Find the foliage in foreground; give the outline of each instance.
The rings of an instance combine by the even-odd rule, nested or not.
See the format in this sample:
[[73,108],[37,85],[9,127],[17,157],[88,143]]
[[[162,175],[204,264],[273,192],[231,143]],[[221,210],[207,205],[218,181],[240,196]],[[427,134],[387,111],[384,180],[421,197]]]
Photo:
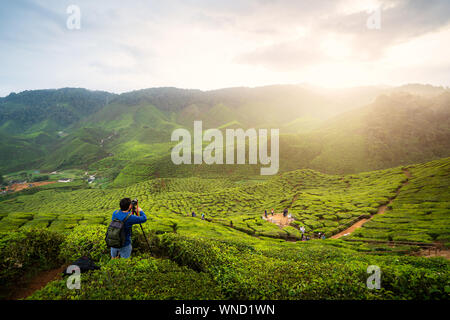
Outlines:
[[29,299],[75,299],[108,300],[141,299],[220,299],[224,297],[209,275],[201,272],[196,272],[186,267],[181,267],[169,260],[161,260],[146,256],[142,256],[129,259],[114,259],[102,265],[102,269],[82,275],[81,290],[68,290],[66,286],[66,280],[54,281],[41,290],[32,295]]
[[39,271],[54,268],[60,265],[61,261],[59,257],[59,247],[65,237],[61,234],[45,229],[31,229],[18,232],[12,232],[1,238],[0,243],[0,287],[4,288],[8,287],[20,278],[25,276],[34,274]]
[[80,226],[74,229],[66,238],[60,247],[60,255],[61,259],[67,262],[75,261],[77,259],[82,256],[86,256],[95,261],[109,259],[107,246],[105,240],[106,226],[96,225],[88,225],[84,226]]
[[[53,281],[44,288],[32,295],[29,299],[449,299],[450,263],[443,258],[435,258],[370,256],[347,249],[328,244],[328,241],[311,241],[307,243],[279,243],[260,241],[256,244],[245,242],[181,236],[173,233],[168,233],[161,235],[152,235],[151,244],[156,244],[159,257],[150,257],[147,253],[138,255],[128,260],[123,259],[100,261],[101,269],[82,275],[82,290],[67,290],[65,280]],[[378,265],[382,272],[381,290],[371,290],[366,287],[368,265]]]

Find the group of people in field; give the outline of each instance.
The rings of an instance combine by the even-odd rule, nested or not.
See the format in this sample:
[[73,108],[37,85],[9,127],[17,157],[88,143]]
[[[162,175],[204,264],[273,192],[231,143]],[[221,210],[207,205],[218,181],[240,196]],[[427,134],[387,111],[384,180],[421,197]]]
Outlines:
[[[117,245],[107,245],[111,247],[111,257],[114,258],[120,257],[125,258],[130,258],[132,250],[131,240],[132,226],[135,224],[141,224],[146,222],[147,218],[144,212],[139,207],[137,204],[137,200],[135,200],[135,208],[130,198],[124,198],[119,202],[120,209],[113,212],[112,221],[109,227],[108,226],[107,240],[113,241],[117,240]],[[310,240],[309,234],[305,236],[305,227],[301,225],[299,229],[302,234],[301,240],[304,241]],[[291,215],[286,207],[283,211],[283,217],[287,217],[291,220]],[[325,234],[319,232],[319,239],[325,239]],[[264,214],[265,218],[269,220],[267,211],[265,209]],[[205,214],[201,212],[201,219],[205,220]],[[196,217],[195,211],[191,212],[192,217]],[[274,210],[272,207],[271,211],[271,215],[274,216]],[[233,227],[233,222],[230,220],[230,227]],[[112,235],[108,238],[109,233]],[[118,239],[115,239],[117,235]]]
[[[304,226],[300,226],[299,229],[302,234],[301,241],[306,241],[311,239],[308,234],[305,237],[305,228]],[[289,214],[287,208],[286,207],[283,211],[283,217],[288,217],[290,220],[292,217],[290,213]],[[318,238],[320,239],[324,239],[326,238],[324,233],[320,232],[318,234]],[[268,213],[266,209],[264,212],[264,216],[267,220],[272,221],[272,219],[268,217]],[[274,210],[272,207],[271,212],[272,217],[274,214]]]
[[[290,213],[288,213],[288,209],[286,207],[283,211],[283,217],[288,217],[290,220],[292,217]],[[266,209],[264,212],[265,219],[266,218],[268,218],[268,214]],[[274,210],[272,207],[271,212],[272,217],[274,214]]]
[[[305,241],[312,240],[310,236],[305,234],[306,230],[304,226],[300,226],[299,229],[302,235],[301,237],[301,241]],[[289,219],[293,218],[286,207],[283,211],[283,217],[288,217],[288,220]],[[316,235],[318,239],[324,239],[326,238],[324,233],[320,232]],[[269,214],[267,210],[264,211],[264,216],[267,220],[272,221],[272,218],[269,218]],[[270,214],[273,218],[275,212],[273,208],[270,210]],[[205,221],[205,214],[201,212],[201,219]],[[192,218],[197,216],[194,210],[191,214]],[[230,221],[230,226],[233,227],[233,223],[234,222]]]
[[[205,214],[203,213],[201,213],[201,219],[204,220],[205,220]],[[191,214],[193,216],[191,217],[196,217],[196,214],[193,210]]]
[[[283,217],[288,217],[290,220],[291,218],[292,217],[290,213],[288,213],[288,209],[286,207],[283,212]],[[268,214],[266,209],[264,213],[265,218],[268,218]],[[272,217],[274,214],[274,210],[272,207],[271,212]]]
[[[268,214],[266,209],[264,213],[266,219],[267,217],[268,219]],[[272,217],[274,214],[274,210],[272,207],[271,212]]]

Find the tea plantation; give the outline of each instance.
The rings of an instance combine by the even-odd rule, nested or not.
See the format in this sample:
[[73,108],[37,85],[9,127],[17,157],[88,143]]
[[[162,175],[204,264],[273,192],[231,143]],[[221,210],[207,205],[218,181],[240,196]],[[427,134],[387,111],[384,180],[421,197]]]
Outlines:
[[[450,262],[443,258],[427,258],[408,255],[419,250],[419,243],[439,243],[448,248],[450,244],[450,157],[427,163],[349,175],[327,175],[311,170],[299,170],[282,173],[269,179],[239,180],[223,177],[160,178],[144,181],[125,187],[99,189],[77,184],[67,187],[48,185],[4,197],[0,202],[0,281],[4,298],[22,276],[38,272],[36,265],[45,270],[68,264],[83,255],[90,256],[102,269],[82,275],[82,290],[68,290],[63,279],[54,281],[32,295],[30,299],[449,299]],[[133,258],[126,260],[110,260],[104,238],[106,227],[122,197],[136,197],[149,219],[143,226],[152,244],[150,253],[139,229],[135,227],[133,235]],[[278,213],[287,207],[294,221],[284,229],[261,218],[264,211],[273,209]],[[382,271],[381,289],[371,290],[366,287],[368,265],[378,265]],[[348,236],[339,239],[313,239],[318,232],[324,233],[327,238],[342,231],[363,218],[373,218]],[[406,244],[372,244],[370,240],[410,241]],[[311,241],[301,241],[300,226],[304,226]],[[378,209],[390,201],[387,212],[377,215]],[[206,215],[206,220],[199,219],[202,212]],[[198,217],[190,216],[194,210]]]
[[429,242],[438,241],[450,243],[450,221],[449,217],[450,209],[450,163],[445,161],[435,161],[410,167],[411,177],[408,182],[401,190],[398,196],[389,207],[391,210],[382,215],[376,216],[359,230],[352,234],[352,238],[379,239],[405,241],[416,241]]

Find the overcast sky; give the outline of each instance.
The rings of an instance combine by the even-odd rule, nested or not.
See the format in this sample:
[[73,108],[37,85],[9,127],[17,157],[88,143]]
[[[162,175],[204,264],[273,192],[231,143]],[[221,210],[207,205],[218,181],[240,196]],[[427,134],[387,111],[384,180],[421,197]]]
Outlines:
[[[29,89],[72,87],[121,92],[150,87],[171,86],[206,90],[226,87],[294,83],[308,83],[321,86],[336,87],[383,84],[396,85],[414,82],[450,86],[450,0],[325,0],[321,1],[245,0],[122,1],[108,0],[16,0],[0,2],[0,96]],[[74,17],[66,11],[70,5],[76,5],[81,12],[80,29],[68,29],[67,20]]]

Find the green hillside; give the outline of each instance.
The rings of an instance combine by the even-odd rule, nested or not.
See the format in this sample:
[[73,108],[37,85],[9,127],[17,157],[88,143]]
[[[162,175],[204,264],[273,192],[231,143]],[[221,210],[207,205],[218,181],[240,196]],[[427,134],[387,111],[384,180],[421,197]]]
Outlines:
[[375,239],[409,241],[423,241],[427,242],[440,241],[450,242],[450,223],[449,219],[450,199],[450,190],[448,187],[450,183],[450,165],[449,161],[434,161],[425,164],[412,166],[408,168],[411,175],[407,184],[403,186],[398,196],[389,207],[389,211],[383,215],[377,216],[369,222],[363,225],[361,229],[352,234],[351,238],[360,239]]
[[17,134],[31,133],[39,130],[50,132],[57,130],[61,130],[100,109],[107,104],[110,99],[114,97],[114,94],[97,91],[89,91],[85,89],[65,88],[56,90],[45,90],[25,91],[18,94],[12,93],[6,97],[0,99],[0,130],[3,132]]
[[[450,157],[427,163],[350,175],[327,175],[311,170],[290,171],[265,180],[234,180],[227,178],[162,178],[147,180],[127,187],[101,190],[83,187],[77,190],[48,185],[0,201],[2,264],[1,280],[5,288],[39,259],[41,268],[51,268],[85,254],[101,265],[102,269],[89,275],[82,290],[68,291],[64,281],[54,281],[30,297],[36,299],[113,299],[119,291],[128,299],[262,299],[266,298],[287,299],[448,299],[448,281],[450,274],[450,264],[444,258],[427,258],[404,256],[420,249],[420,243],[438,242],[450,247],[449,209]],[[149,219],[143,228],[152,241],[150,255],[140,232],[134,232],[134,258],[128,261],[110,261],[104,239],[106,226],[120,199],[126,196],[138,198]],[[372,221],[348,237],[340,239],[300,241],[299,226],[305,226],[307,236],[314,237],[319,231],[329,237],[345,229],[360,219],[373,217]],[[272,209],[279,213],[287,207],[295,220],[284,229],[262,219],[263,211]],[[383,289],[375,291],[365,288],[366,267],[373,263],[383,269]],[[363,241],[363,239],[409,240],[410,244],[382,245]],[[125,269],[134,286],[125,286],[120,280]],[[378,208],[393,199],[388,211],[377,217]],[[200,213],[206,213],[206,220],[199,219]],[[189,216],[193,209],[197,214],[196,218]],[[31,254],[26,250],[33,250],[39,254]]]
[[[405,165],[449,156],[450,148],[450,93],[445,93],[433,98],[424,98],[407,94],[398,94],[387,96],[381,96],[371,105],[342,115],[328,122],[322,127],[309,135],[320,141],[320,154],[310,162],[309,167],[322,171],[346,173],[386,168],[401,164]],[[307,136],[304,140],[310,140]]]
[[[85,89],[66,88],[55,90],[43,90],[25,91],[17,94],[12,93],[6,97],[0,99],[0,152],[1,156],[0,169],[9,172],[17,170],[36,168],[41,166],[46,157],[52,158],[52,152],[60,153],[65,151],[58,150],[58,142],[65,136],[71,132],[71,126],[104,107],[115,95],[110,93],[98,91],[90,91]],[[57,163],[52,163],[52,167],[58,167]]]
[[[174,129],[182,127],[192,130],[194,120],[203,120],[203,130],[210,128],[280,128],[280,172],[306,168],[332,174],[347,174],[411,164],[449,156],[449,118],[450,94],[444,88],[416,85],[409,86],[384,89],[375,87],[336,91],[319,90],[302,86],[274,86],[255,88],[234,88],[211,91],[187,90],[172,88],[154,88],[130,92],[119,95],[75,89],[28,91],[0,99],[1,170],[7,173],[27,169],[39,169],[49,171],[65,168],[76,168],[95,171],[113,185],[120,186],[159,176],[207,176],[212,172],[230,172],[226,166],[192,168],[188,166],[177,167],[168,163],[171,148],[170,137]],[[235,170],[241,175],[252,175],[256,170],[245,168]]]
[[[205,212],[212,222],[221,225],[228,225],[231,219],[235,226],[250,234],[272,236],[283,238],[287,233],[270,223],[261,221],[260,217],[265,209],[274,208],[278,213],[287,207],[296,221],[294,226],[304,225],[309,232],[323,232],[329,236],[339,232],[359,219],[375,214],[378,208],[396,196],[396,192],[401,186],[401,192],[391,208],[396,209],[396,205],[405,197],[410,208],[415,208],[414,203],[423,203],[416,208],[425,208],[426,212],[437,211],[436,215],[424,213],[427,219],[440,218],[439,210],[448,210],[448,192],[445,187],[449,184],[450,159],[446,158],[423,165],[417,165],[406,167],[412,176],[408,179],[402,167],[353,175],[328,175],[310,170],[298,170],[284,173],[265,180],[237,180],[226,178],[162,178],[147,180],[128,187],[101,190],[88,188],[69,192],[65,189],[53,189],[49,186],[32,194],[13,197],[0,203],[0,212],[4,218],[0,221],[0,229],[5,231],[23,227],[29,222],[33,225],[33,220],[43,214],[55,215],[55,225],[49,224],[50,229],[57,228],[70,229],[79,222],[90,218],[94,214],[102,217],[101,223],[107,221],[112,210],[117,207],[117,200],[126,196],[137,197],[141,200],[143,209],[150,212],[155,216],[179,217],[182,221],[192,211]],[[414,199],[406,197],[411,191],[419,187],[420,191]],[[432,230],[436,224],[429,223],[421,233],[425,235],[428,229]],[[443,236],[442,232],[449,229],[444,223],[439,233]],[[432,241],[432,235],[423,237],[423,241]],[[23,219],[17,212],[28,212]],[[382,219],[387,219],[391,215],[385,214]],[[9,219],[17,221],[13,226]]]

